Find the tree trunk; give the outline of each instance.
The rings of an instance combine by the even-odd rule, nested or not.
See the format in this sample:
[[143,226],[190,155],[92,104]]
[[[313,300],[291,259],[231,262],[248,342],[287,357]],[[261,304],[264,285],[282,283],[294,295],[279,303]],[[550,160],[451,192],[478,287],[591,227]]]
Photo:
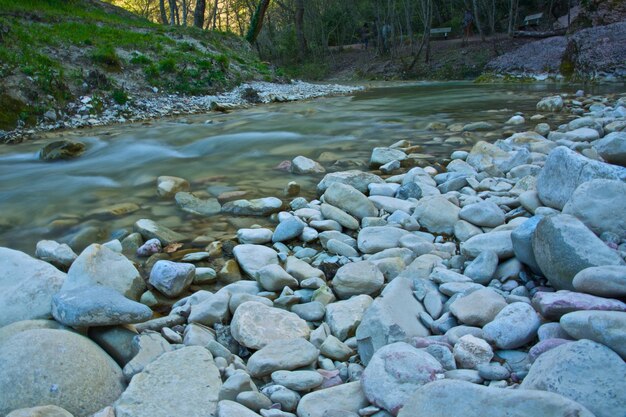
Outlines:
[[182,0],[182,24],[183,26],[187,26],[188,9],[187,0]]
[[176,9],[175,0],[168,0],[169,4],[170,14],[170,25],[175,25],[176,20]]
[[475,22],[482,41],[484,42],[485,41],[485,37],[481,24],[479,16],[479,10],[477,2],[477,0],[472,0],[472,2],[474,17]]
[[254,44],[262,28],[264,17],[270,2],[270,0],[261,0],[256,10],[251,19],[250,27],[246,36],[246,39],[249,43]]
[[181,25],[180,15],[179,10],[178,4],[176,0],[174,0],[175,12],[176,19],[176,23],[177,25]]
[[194,14],[194,26],[198,27],[198,28],[202,29],[204,25],[205,12],[206,8],[206,0],[197,0],[195,9]]
[[510,38],[514,35],[516,23],[516,16],[518,12],[518,0],[510,0],[509,16],[508,29],[508,34]]
[[304,0],[296,0],[295,3],[296,8],[295,13],[295,27],[298,44],[298,52],[299,60],[302,61],[307,53],[308,48],[306,39],[304,33],[304,27],[303,23],[304,13]]
[[161,23],[163,24],[167,24],[168,22],[168,20],[165,7],[165,0],[160,0],[159,2],[159,6],[161,19]]
[[213,8],[212,13],[211,21],[209,22],[212,26],[212,30],[216,30],[217,22],[218,2],[218,0],[215,0]]
[[427,9],[427,13],[425,25],[425,31],[424,35],[426,39],[425,42],[426,47],[425,56],[425,61],[426,63],[430,62],[430,31],[432,26],[433,6],[433,0],[426,0]]

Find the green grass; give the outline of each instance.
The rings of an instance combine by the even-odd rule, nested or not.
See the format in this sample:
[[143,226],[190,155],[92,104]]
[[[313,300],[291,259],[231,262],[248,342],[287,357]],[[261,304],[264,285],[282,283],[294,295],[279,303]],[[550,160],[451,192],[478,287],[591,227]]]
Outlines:
[[[158,25],[120,9],[99,6],[89,0],[0,0],[0,27],[8,30],[0,43],[0,78],[16,75],[29,76],[33,87],[29,94],[35,98],[33,103],[20,105],[6,96],[3,100],[7,109],[0,122],[5,128],[20,119],[30,123],[50,108],[62,108],[72,98],[72,91],[91,94],[98,104],[110,99],[122,105],[128,101],[127,89],[116,83],[116,74],[132,71],[147,84],[158,88],[163,92],[174,92],[191,95],[208,94],[230,87],[252,77],[272,79],[273,73],[267,65],[263,64],[243,40],[230,33],[209,32],[193,27],[174,27]],[[93,90],[85,93],[84,82]],[[0,79],[0,97],[4,94]]]

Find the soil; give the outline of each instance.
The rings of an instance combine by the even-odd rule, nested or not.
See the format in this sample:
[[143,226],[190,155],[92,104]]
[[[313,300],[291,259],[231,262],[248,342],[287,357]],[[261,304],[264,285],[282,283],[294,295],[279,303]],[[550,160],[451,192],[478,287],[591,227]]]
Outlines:
[[340,46],[332,49],[330,59],[329,80],[339,81],[359,79],[379,80],[402,79],[471,79],[481,75],[487,63],[494,58],[502,54],[516,49],[532,41],[531,39],[510,38],[505,35],[500,34],[487,37],[482,41],[479,36],[472,36],[466,44],[459,38],[436,40],[431,40],[431,56],[429,64],[424,62],[425,54],[423,50],[415,66],[411,67],[417,45],[400,45],[385,53],[370,45],[366,51],[361,44]]

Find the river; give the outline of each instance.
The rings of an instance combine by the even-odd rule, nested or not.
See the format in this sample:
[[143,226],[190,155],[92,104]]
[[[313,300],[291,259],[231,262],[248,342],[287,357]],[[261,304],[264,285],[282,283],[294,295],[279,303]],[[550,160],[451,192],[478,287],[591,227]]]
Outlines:
[[[149,218],[190,236],[206,236],[209,240],[232,236],[237,227],[266,223],[266,219],[219,216],[203,218],[186,213],[178,208],[173,200],[162,200],[156,197],[156,177],[160,175],[179,176],[190,181],[192,191],[208,197],[232,190],[247,191],[246,198],[273,196],[282,197],[285,184],[295,179],[302,187],[302,196],[315,197],[315,185],[323,176],[296,176],[273,168],[282,161],[301,155],[316,159],[338,159],[341,163],[322,162],[328,170],[365,169],[372,147],[387,146],[403,138],[423,147],[420,151],[429,162],[444,160],[454,150],[469,150],[475,141],[503,139],[512,128],[503,125],[515,112],[523,112],[528,124],[513,129],[519,131],[532,129],[536,123],[529,120],[539,99],[555,92],[574,93],[581,86],[540,84],[534,85],[477,85],[467,82],[442,83],[379,83],[351,96],[333,97],[309,101],[263,105],[226,114],[211,113],[94,129],[59,132],[55,138],[83,141],[88,150],[80,157],[71,161],[45,162],[38,160],[37,152],[47,142],[42,139],[15,145],[0,145],[0,245],[34,254],[35,243],[43,238],[69,242],[73,237],[78,250],[91,240],[108,241],[111,237],[122,236],[139,218]],[[429,122],[467,123],[486,120],[495,126],[493,131],[467,133],[426,130]],[[102,213],[100,209],[120,203],[137,204],[138,210],[120,215]],[[595,87],[597,93],[611,92],[613,86]]]

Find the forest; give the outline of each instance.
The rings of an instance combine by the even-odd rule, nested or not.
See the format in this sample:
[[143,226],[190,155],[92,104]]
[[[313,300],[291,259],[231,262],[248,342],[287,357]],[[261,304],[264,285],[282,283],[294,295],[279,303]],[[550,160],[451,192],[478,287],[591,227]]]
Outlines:
[[[504,33],[512,36],[515,30],[523,26],[525,16],[542,13],[542,25],[550,28],[557,18],[567,13],[574,4],[572,0],[353,0],[346,1],[316,0],[311,1],[297,0],[164,0],[111,0],[109,1],[153,21],[168,25],[196,26],[204,29],[231,32],[243,36],[254,43],[262,58],[283,64],[320,59],[332,48],[359,43],[365,24],[373,42],[381,52],[390,52],[403,46],[408,46],[412,52],[421,52],[428,43],[432,28],[445,27],[451,29],[452,35],[461,36],[465,11],[472,13],[477,34],[483,37],[499,33]],[[386,25],[390,30],[383,36],[383,29]],[[387,46],[383,37],[390,39]]]

